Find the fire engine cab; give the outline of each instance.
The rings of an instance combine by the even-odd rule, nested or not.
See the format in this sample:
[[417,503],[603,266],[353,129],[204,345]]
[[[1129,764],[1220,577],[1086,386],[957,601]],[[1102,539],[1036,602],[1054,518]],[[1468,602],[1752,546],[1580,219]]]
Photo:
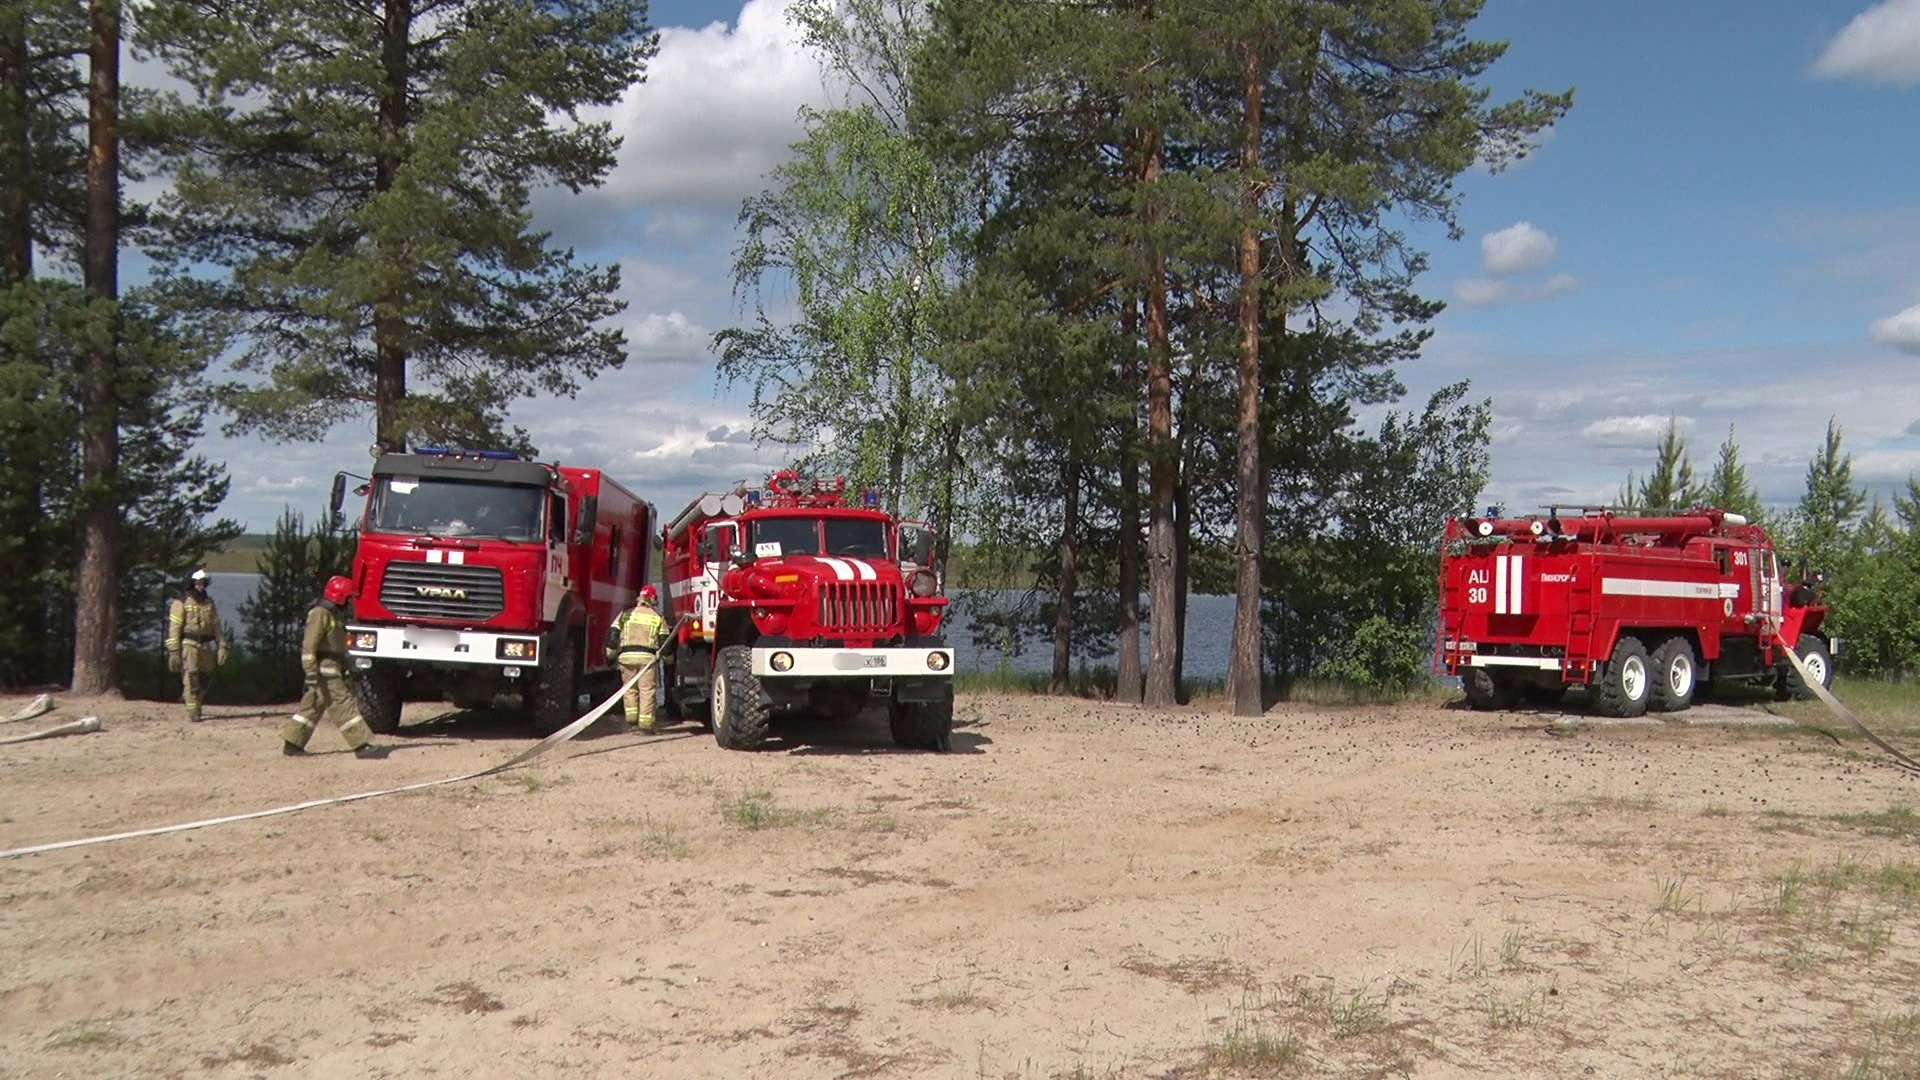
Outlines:
[[1622,514],[1606,508],[1573,508],[1569,517],[1556,506],[1540,517],[1449,519],[1442,544],[1437,668],[1461,678],[1471,706],[1482,709],[1509,707],[1520,697],[1556,702],[1570,686],[1587,686],[1597,712],[1620,718],[1685,708],[1703,683],[1771,682],[1782,695],[1806,691],[1781,647],[1789,643],[1822,686],[1832,683],[1832,648],[1822,628],[1827,608],[1820,602],[1819,577],[1800,566],[1799,581],[1785,583],[1772,540],[1764,528],[1717,508],[1665,514]]
[[884,701],[894,741],[902,746],[945,751],[951,747],[954,653],[939,634],[947,600],[931,559],[933,534],[923,523],[899,520],[881,509],[878,491],[849,495],[844,477],[828,482],[787,470],[776,473],[763,488],[709,493],[690,502],[664,529],[664,574],[676,640],[665,661],[667,708],[705,723],[723,748],[751,750],[765,743],[774,709],[849,717]]

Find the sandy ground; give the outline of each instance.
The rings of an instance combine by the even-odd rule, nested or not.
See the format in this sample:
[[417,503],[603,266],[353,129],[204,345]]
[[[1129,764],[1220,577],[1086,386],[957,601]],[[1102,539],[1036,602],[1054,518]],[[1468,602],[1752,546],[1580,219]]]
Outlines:
[[[689,728],[651,737],[597,730],[527,767],[485,779],[259,820],[0,861],[0,1076],[357,1077],[1182,1077],[1257,1075],[1601,1077],[1901,1075],[1920,1041],[1920,824],[1902,809],[1920,780],[1758,711],[1713,706],[1667,721],[1615,726],[1539,713],[1477,714],[1449,707],[1281,708],[1251,721],[1207,707],[1160,711],[1026,697],[963,696],[954,754],[895,753],[881,718],[800,728],[769,753],[729,753]],[[417,704],[390,760],[357,761],[326,728],[306,761],[278,754],[274,714],[221,708],[196,727],[162,704],[67,701],[43,720],[0,726],[0,736],[98,713],[105,733],[0,747],[0,848],[207,818],[475,771],[532,744],[504,722]]]

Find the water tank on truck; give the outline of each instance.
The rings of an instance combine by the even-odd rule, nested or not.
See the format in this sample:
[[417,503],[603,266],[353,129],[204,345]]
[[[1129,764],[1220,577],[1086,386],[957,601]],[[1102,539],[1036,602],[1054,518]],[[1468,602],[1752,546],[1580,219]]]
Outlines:
[[[595,644],[648,579],[658,530],[654,508],[601,470],[532,461],[508,451],[420,447],[408,452],[380,453],[355,493],[364,497],[351,575],[357,587],[347,626],[351,684],[369,726],[383,733],[397,729],[404,700],[446,700],[464,708],[480,708],[511,696],[534,732],[547,735],[578,717],[594,683],[611,690],[616,671]],[[332,509],[339,519],[348,473],[335,476]]]

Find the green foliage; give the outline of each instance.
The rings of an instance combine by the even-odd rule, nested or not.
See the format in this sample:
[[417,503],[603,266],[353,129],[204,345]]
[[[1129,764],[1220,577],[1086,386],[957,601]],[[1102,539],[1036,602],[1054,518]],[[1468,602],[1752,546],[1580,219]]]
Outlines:
[[[891,509],[912,511],[941,503],[953,457],[945,448],[946,385],[928,359],[940,342],[934,317],[956,271],[955,234],[964,213],[953,173],[937,164],[905,128],[907,60],[925,29],[918,4],[857,0],[842,7],[807,1],[791,11],[811,46],[849,94],[840,108],[801,110],[805,136],[793,146],[793,157],[769,175],[769,189],[747,200],[738,218],[746,233],[733,265],[737,294],[754,293],[751,322],[715,335],[723,378],[751,386],[755,436],[807,448],[800,464],[843,472],[856,483],[882,486]],[[774,313],[767,308],[769,294],[781,298]]]
[[1699,495],[1699,501],[1708,506],[1743,515],[1751,522],[1758,523],[1765,518],[1765,510],[1740,458],[1733,428],[1730,424],[1727,438],[1720,447],[1713,471]]
[[1320,650],[1327,656],[1313,671],[1313,677],[1361,689],[1390,693],[1410,691],[1431,678],[1432,644],[1427,624],[1406,622],[1378,614],[1365,617],[1339,640],[1319,642]]
[[503,433],[507,403],[534,393],[572,396],[582,382],[623,363],[623,334],[600,324],[623,309],[617,267],[583,266],[531,228],[530,192],[536,185],[593,186],[612,168],[618,143],[608,123],[569,120],[580,107],[612,105],[636,81],[657,46],[642,0],[458,0],[409,8],[412,18],[389,24],[386,8],[311,0],[267,0],[240,6],[201,0],[156,0],[142,15],[140,41],[195,91],[192,104],[176,102],[161,124],[174,166],[175,191],[153,248],[175,308],[237,338],[236,379],[222,387],[237,430],[311,441],[373,405],[379,443],[392,447],[419,437],[478,446],[501,440],[525,448],[525,430]]
[[[1619,500],[1622,506],[1655,511],[1691,508],[1705,496],[1704,490],[1698,486],[1685,438],[1679,433],[1678,417],[1670,417],[1669,424],[1656,444],[1656,461],[1649,474],[1637,482],[1630,473]],[[1733,467],[1738,469],[1737,458]]]
[[1838,571],[1851,554],[1861,516],[1867,509],[1867,495],[1853,481],[1851,455],[1844,450],[1842,432],[1836,421],[1829,421],[1823,445],[1809,462],[1805,476],[1805,490],[1792,521],[1791,544],[1811,560],[1815,568],[1833,573]]
[[204,405],[194,391],[207,354],[203,344],[170,332],[137,294],[115,303],[95,301],[76,285],[57,281],[31,281],[0,291],[0,459],[0,519],[9,525],[0,536],[0,551],[24,571],[0,580],[0,684],[34,684],[62,680],[70,670],[75,565],[79,548],[79,426],[75,373],[80,360],[117,322],[120,338],[116,387],[120,417],[120,475],[113,496],[122,513],[119,637],[123,645],[158,640],[169,582],[179,582],[200,559],[240,531],[231,521],[208,521],[228,493],[224,467],[189,452],[200,435]]
[[[1362,661],[1381,665],[1380,679],[1394,679],[1429,667],[1437,604],[1434,561],[1445,517],[1470,512],[1484,488],[1490,466],[1491,402],[1469,402],[1464,382],[1435,393],[1420,414],[1389,414],[1375,437],[1352,442],[1340,488],[1325,493],[1324,517],[1305,523],[1276,519],[1267,553],[1266,580],[1275,583],[1263,612],[1271,668],[1283,682],[1310,674],[1325,678],[1347,678]],[[1409,684],[1360,682],[1370,688],[1400,689]],[[1373,619],[1383,625],[1363,629]]]
[[253,594],[238,611],[246,628],[244,639],[248,652],[273,666],[267,671],[279,693],[297,693],[302,677],[298,661],[307,614],[318,599],[329,576],[349,574],[358,531],[335,529],[330,515],[323,513],[310,529],[299,514],[289,509],[283,511],[273,534],[259,557],[260,577]]

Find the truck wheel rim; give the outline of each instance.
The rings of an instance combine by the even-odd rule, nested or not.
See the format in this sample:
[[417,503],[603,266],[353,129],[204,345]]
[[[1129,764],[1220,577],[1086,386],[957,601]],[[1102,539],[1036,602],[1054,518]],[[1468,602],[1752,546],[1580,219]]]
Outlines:
[[1674,660],[1669,670],[1669,689],[1675,697],[1684,698],[1692,691],[1694,680],[1694,674],[1690,658],[1678,655]]
[[715,673],[713,684],[711,707],[715,720],[721,722],[725,722],[728,693],[728,680],[725,673]]
[[1647,687],[1645,664],[1639,657],[1631,657],[1623,663],[1620,677],[1622,689],[1629,700],[1638,700],[1644,695]]
[[1802,664],[1807,670],[1808,674],[1812,676],[1814,681],[1824,686],[1826,682],[1826,666],[1824,660],[1816,655],[1810,655],[1802,658]]

